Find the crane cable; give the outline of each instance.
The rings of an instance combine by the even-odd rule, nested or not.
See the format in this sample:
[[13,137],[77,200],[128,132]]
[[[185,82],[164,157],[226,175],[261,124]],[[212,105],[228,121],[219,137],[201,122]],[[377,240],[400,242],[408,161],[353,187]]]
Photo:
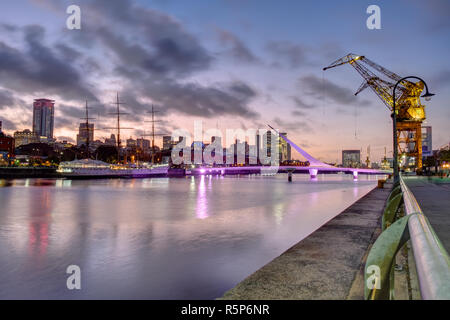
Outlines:
[[357,110],[357,106],[355,103],[355,113],[354,111],[355,121],[354,125],[355,127],[355,140],[358,140],[357,133],[357,119],[358,115]]
[[325,113],[325,84],[324,73],[326,72],[322,71],[322,100],[321,98],[322,106],[322,114],[324,117]]

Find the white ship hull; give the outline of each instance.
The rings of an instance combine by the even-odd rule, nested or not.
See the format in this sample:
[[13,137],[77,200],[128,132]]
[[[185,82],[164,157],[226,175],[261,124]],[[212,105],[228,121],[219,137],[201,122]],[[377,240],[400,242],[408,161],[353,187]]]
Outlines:
[[67,162],[60,166],[57,171],[61,177],[70,178],[141,178],[161,176],[167,176],[169,167],[167,166],[158,166],[147,168],[136,168],[110,165],[101,163],[92,165],[92,161],[76,161],[76,163]]

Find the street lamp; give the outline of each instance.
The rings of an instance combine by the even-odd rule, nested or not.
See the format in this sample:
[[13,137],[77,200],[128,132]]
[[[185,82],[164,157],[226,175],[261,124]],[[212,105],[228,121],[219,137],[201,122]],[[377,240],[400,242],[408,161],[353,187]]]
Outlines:
[[427,86],[426,82],[422,79],[418,77],[414,76],[408,76],[398,80],[393,89],[393,111],[392,115],[393,119],[393,154],[394,160],[393,158],[394,174],[394,185],[399,182],[398,156],[398,149],[397,132],[396,109],[396,89],[399,84],[406,79],[413,78],[417,79],[423,83],[425,87],[426,91],[421,97],[425,98],[426,101],[429,101],[434,94],[430,93]]

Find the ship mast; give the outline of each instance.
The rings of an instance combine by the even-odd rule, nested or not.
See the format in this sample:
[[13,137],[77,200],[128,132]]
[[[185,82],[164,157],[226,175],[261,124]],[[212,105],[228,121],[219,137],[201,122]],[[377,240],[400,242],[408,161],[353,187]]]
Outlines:
[[[160,111],[155,110],[153,104],[151,106],[151,111],[147,112],[152,114],[152,120],[144,122],[151,122],[152,124],[152,131],[151,135],[152,139],[152,161],[151,159],[152,165],[154,164],[155,150],[155,136],[162,136],[166,134],[162,133],[155,133],[155,122],[161,122],[161,120],[155,120],[155,113],[160,112]],[[144,136],[146,136],[145,133]]]
[[133,128],[125,128],[120,126],[120,115],[128,114],[129,113],[121,112],[120,109],[120,105],[125,104],[125,103],[120,101],[119,97],[119,93],[117,92],[116,98],[116,102],[112,103],[116,106],[116,112],[108,113],[114,115],[117,117],[117,123],[115,127],[105,128],[106,129],[115,129],[117,132],[117,162],[120,163],[120,154],[121,146],[120,131],[126,129],[135,129]]
[[85,117],[80,119],[86,120],[85,121],[85,126],[87,127],[83,130],[87,131],[86,142],[85,141],[86,148],[87,158],[90,159],[90,133],[91,131],[89,127],[89,120],[95,120],[95,118],[89,118],[89,111],[88,102],[86,99],[85,106]]

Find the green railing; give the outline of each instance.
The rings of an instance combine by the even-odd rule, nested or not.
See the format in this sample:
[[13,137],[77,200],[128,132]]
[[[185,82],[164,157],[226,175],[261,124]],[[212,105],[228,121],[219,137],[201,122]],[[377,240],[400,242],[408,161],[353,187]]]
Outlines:
[[394,299],[395,295],[394,280],[394,273],[395,259],[398,252],[409,239],[413,251],[421,295],[422,299],[433,300],[450,299],[450,259],[448,254],[435,233],[412,193],[400,176],[400,182],[394,186],[387,200],[382,220],[382,232],[370,250],[365,267],[365,298],[371,300],[386,299]]

